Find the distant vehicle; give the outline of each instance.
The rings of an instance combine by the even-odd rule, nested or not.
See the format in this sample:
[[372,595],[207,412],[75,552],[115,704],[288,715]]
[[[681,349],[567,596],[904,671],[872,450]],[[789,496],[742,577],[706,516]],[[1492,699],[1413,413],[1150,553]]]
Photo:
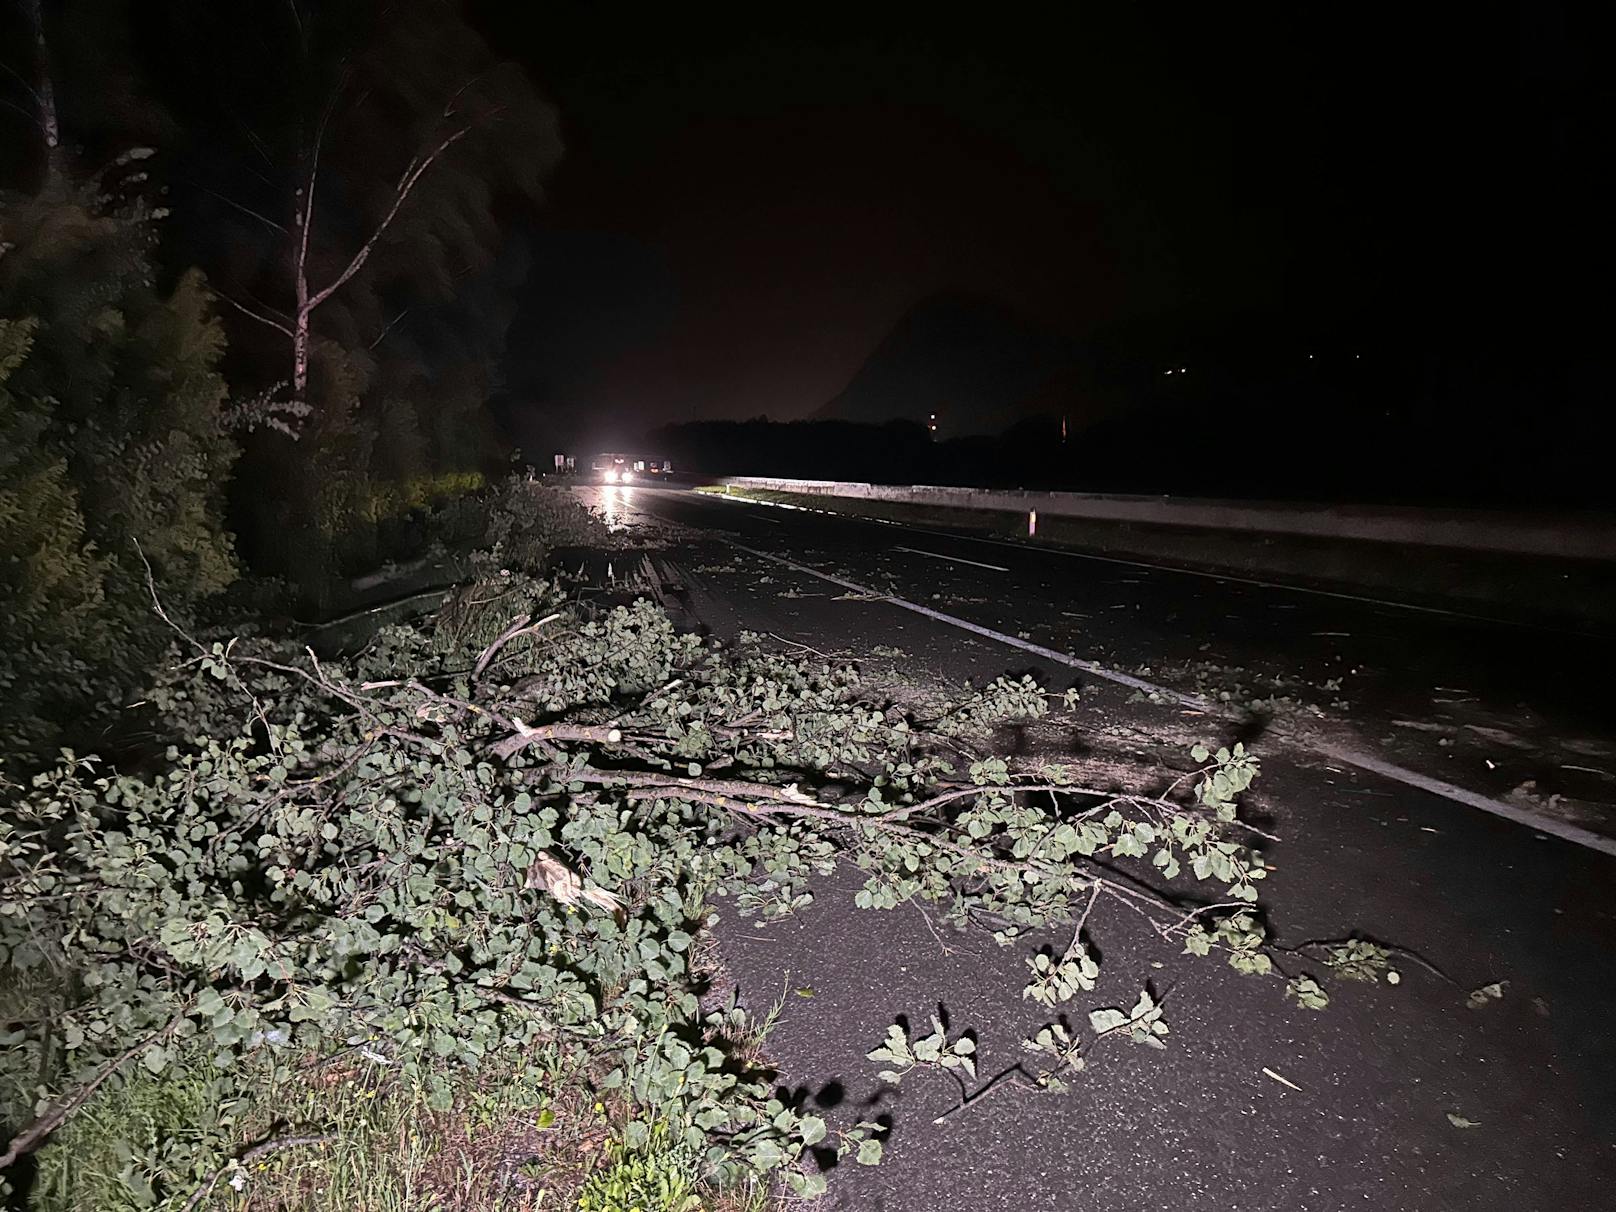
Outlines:
[[590,462],[590,468],[592,475],[606,483],[615,483],[632,481],[632,461],[627,456],[611,453],[602,453],[593,457]]
[[590,463],[591,474],[605,484],[627,484],[646,479],[659,479],[671,473],[671,462],[665,459],[656,459],[606,452],[594,456]]

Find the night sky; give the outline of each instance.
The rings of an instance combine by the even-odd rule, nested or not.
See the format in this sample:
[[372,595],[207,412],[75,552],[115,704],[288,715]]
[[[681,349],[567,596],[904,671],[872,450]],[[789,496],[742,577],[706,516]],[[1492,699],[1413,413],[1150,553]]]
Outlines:
[[1612,98],[1593,78],[1585,16],[1549,2],[1499,8],[1113,3],[972,10],[970,19],[825,8],[734,22],[682,7],[474,5],[495,51],[520,59],[561,108],[568,150],[534,241],[535,270],[513,338],[507,383],[513,399],[627,434],[659,419],[809,415],[837,394],[909,309],[939,295],[984,299],[1085,348],[1151,351],[1233,335],[1285,352],[1417,345],[1461,357],[1501,347],[1556,358],[1592,328],[1571,304],[1603,233],[1593,214],[1596,122]]

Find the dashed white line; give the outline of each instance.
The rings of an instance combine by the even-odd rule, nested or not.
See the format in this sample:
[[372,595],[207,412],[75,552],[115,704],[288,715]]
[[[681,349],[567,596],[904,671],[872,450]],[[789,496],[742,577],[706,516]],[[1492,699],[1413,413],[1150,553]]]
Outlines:
[[[1605,854],[1616,856],[1616,841],[1563,821],[1436,779],[1348,746],[1288,733],[1286,739],[1302,748],[1383,777]],[[1224,714],[1227,708],[1200,697],[1174,690],[1073,655],[1055,650],[872,588],[845,578],[725,539],[734,548],[835,585],[869,599],[877,599],[928,618],[1147,694],[1214,715]]]
[[1003,573],[1010,571],[1007,567],[990,564],[953,556],[902,546],[896,546],[894,550],[906,552],[946,561],[963,564]]

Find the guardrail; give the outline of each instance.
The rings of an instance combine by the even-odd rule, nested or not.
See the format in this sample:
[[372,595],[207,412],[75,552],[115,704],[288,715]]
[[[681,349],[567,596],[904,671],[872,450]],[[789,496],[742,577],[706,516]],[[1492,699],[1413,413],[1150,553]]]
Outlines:
[[712,482],[738,488],[929,506],[1209,530],[1435,547],[1491,553],[1616,562],[1616,517],[1591,513],[1437,509],[1415,507],[1252,502],[1210,499],[979,489],[942,486],[896,486],[853,482],[725,476]]

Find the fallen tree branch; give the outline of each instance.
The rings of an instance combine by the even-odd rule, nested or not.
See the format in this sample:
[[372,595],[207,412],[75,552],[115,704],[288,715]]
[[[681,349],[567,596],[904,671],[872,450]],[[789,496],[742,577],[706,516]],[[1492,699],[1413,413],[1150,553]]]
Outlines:
[[16,1163],[19,1158],[35,1149],[75,1111],[94,1095],[103,1083],[138,1054],[170,1032],[191,1011],[188,1004],[175,1014],[166,1024],[139,1040],[124,1052],[109,1062],[71,1097],[54,1105],[11,1139],[6,1154],[0,1157],[0,1172]]
[[[659,797],[680,798],[719,806],[744,818],[767,816],[798,816],[850,827],[866,826],[968,859],[980,870],[1035,872],[1047,879],[1075,874],[1070,867],[1034,858],[1012,859],[986,855],[950,839],[880,815],[863,814],[814,801],[791,784],[782,785],[680,776],[669,773],[634,771],[605,771],[587,767],[563,773],[569,781],[608,785],[626,783],[630,800]],[[1188,911],[1134,878],[1086,860],[1082,863],[1081,890],[1087,891],[1097,883],[1109,894],[1145,915],[1163,938],[1212,907],[1206,905]],[[1164,927],[1158,915],[1168,915],[1174,920]]]
[[556,611],[535,622],[530,622],[532,615],[524,614],[515,619],[479,656],[472,671],[472,680],[477,681],[497,653],[508,643],[522,635],[536,633],[540,628],[561,617],[560,613]]
[[533,727],[527,726],[518,718],[512,717],[518,730],[494,743],[490,748],[491,754],[502,759],[508,759],[525,748],[536,743],[554,741],[570,741],[603,744],[617,744],[623,740],[622,731],[613,724],[595,725],[582,725],[558,723]]

